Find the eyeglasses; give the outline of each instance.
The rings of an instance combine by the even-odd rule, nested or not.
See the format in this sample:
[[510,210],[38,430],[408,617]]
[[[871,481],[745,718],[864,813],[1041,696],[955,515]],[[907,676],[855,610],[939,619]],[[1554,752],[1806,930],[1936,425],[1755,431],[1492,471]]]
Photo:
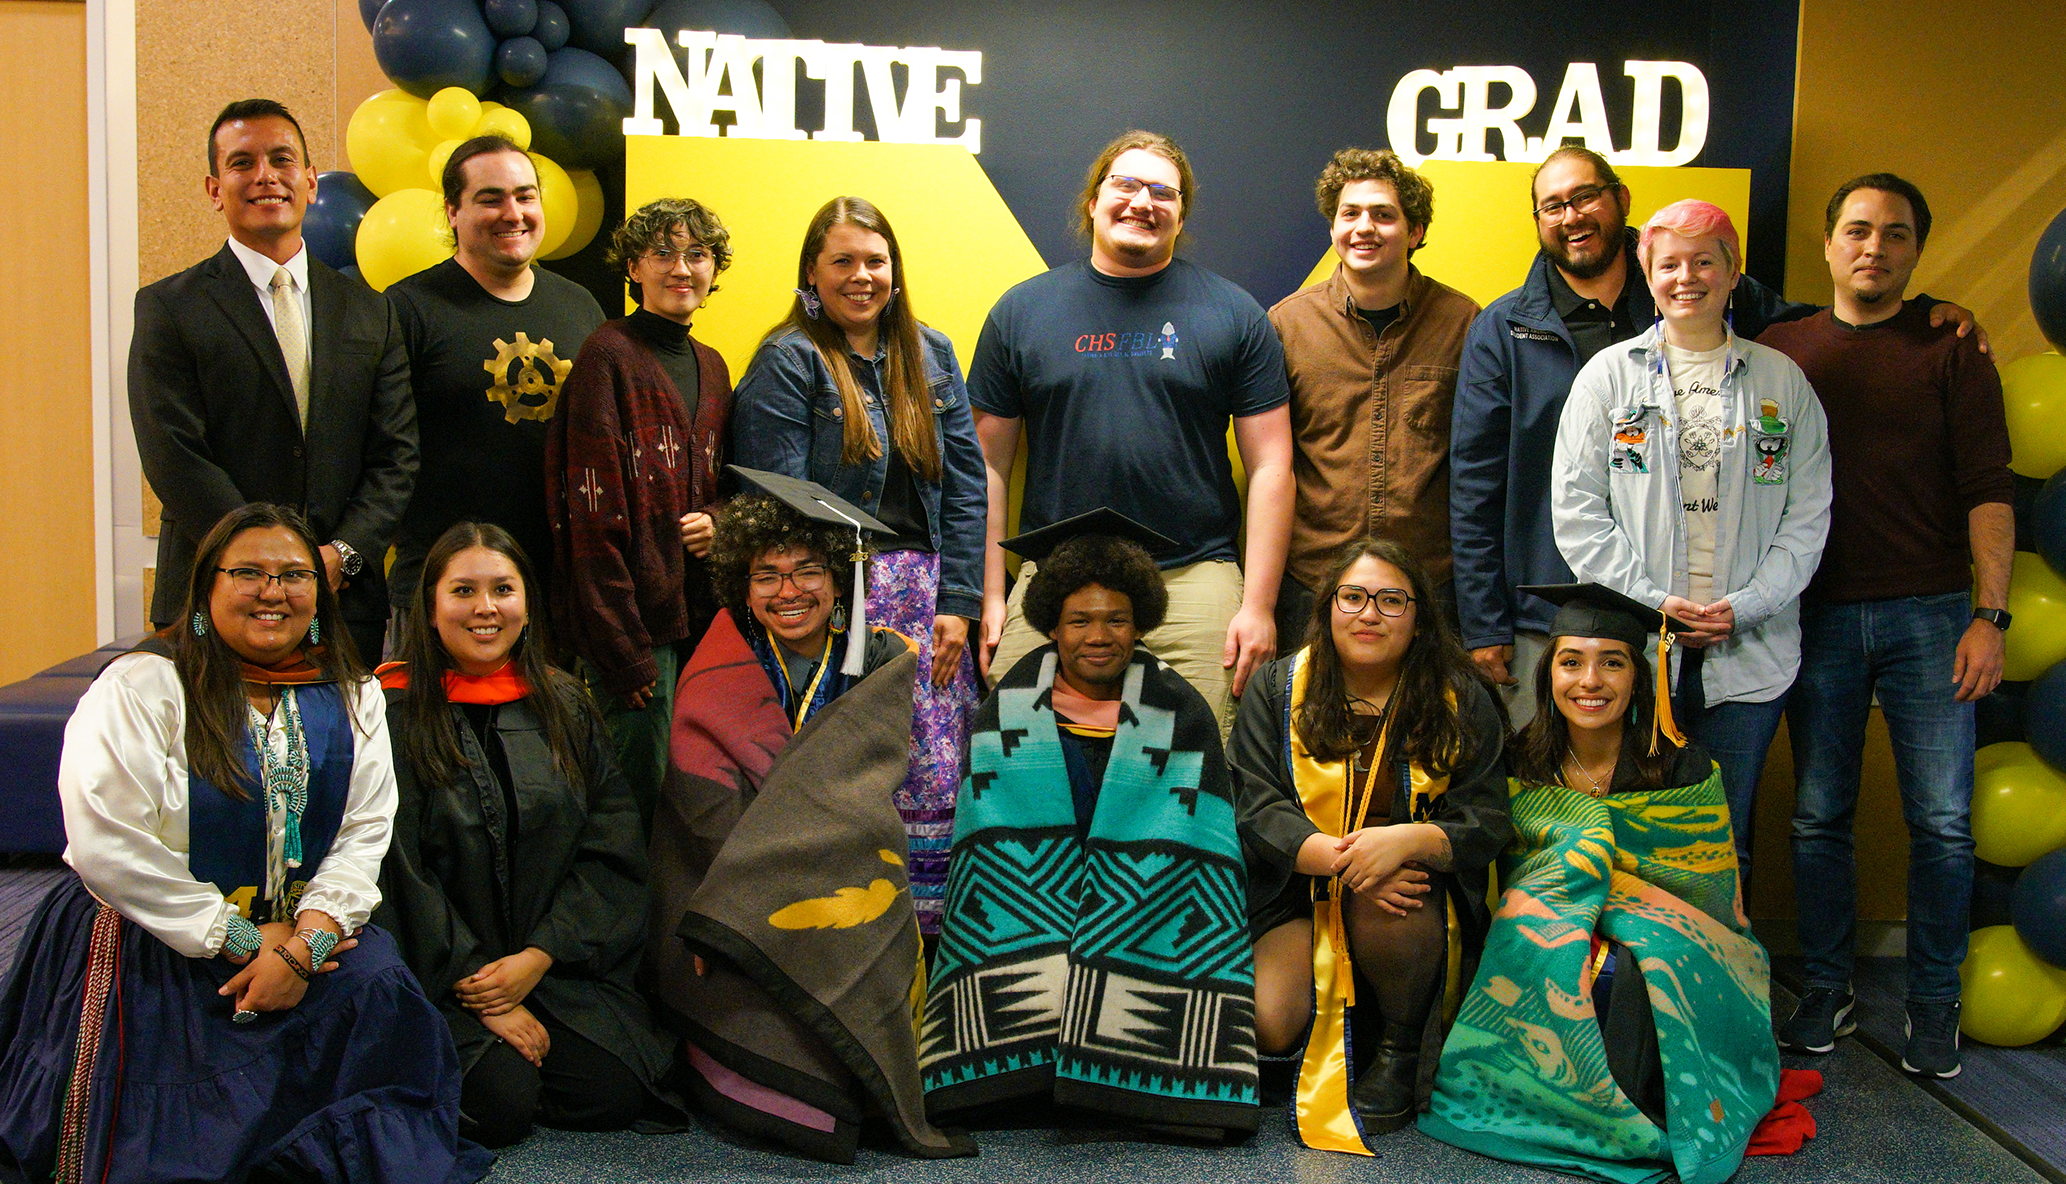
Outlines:
[[270,583],[277,582],[289,596],[305,595],[312,591],[319,577],[316,571],[305,569],[292,569],[275,574],[248,567],[226,568],[216,566],[215,571],[227,575],[238,593],[254,596],[262,594]]
[[1373,601],[1382,615],[1394,618],[1403,616],[1416,599],[1401,588],[1385,588],[1373,590],[1353,585],[1339,585],[1334,590],[1333,599],[1337,608],[1344,613],[1353,616],[1361,613]]
[[1533,211],[1539,219],[1552,221],[1562,216],[1567,209],[1574,209],[1582,213],[1588,212],[1595,207],[1607,190],[1603,187],[1593,186],[1574,191],[1567,199],[1554,199],[1544,202]]
[[1176,187],[1160,183],[1149,182],[1127,175],[1111,174],[1105,179],[1114,191],[1122,196],[1131,197],[1138,195],[1143,189],[1147,190],[1152,200],[1159,203],[1169,204],[1178,202],[1182,191]]
[[664,270],[672,270],[677,260],[683,261],[693,268],[710,260],[712,256],[708,249],[702,246],[692,246],[678,250],[671,248],[657,248],[646,253],[646,257],[658,265]]
[[785,581],[793,585],[798,592],[806,593],[819,591],[825,586],[829,570],[821,564],[806,564],[786,573],[771,571],[759,571],[749,575],[749,586],[754,594],[771,597],[778,594]]

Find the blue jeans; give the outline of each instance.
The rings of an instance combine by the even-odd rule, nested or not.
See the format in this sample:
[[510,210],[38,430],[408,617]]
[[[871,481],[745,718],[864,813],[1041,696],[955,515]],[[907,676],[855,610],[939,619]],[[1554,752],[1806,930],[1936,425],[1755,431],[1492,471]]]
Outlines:
[[1946,1001],[1960,998],[1959,967],[1967,952],[1968,912],[1974,869],[1970,821],[1975,740],[1974,706],[1957,700],[1952,676],[1957,646],[1972,618],[1967,592],[1803,608],[1803,667],[1791,698],[1791,732],[1799,786],[1791,833],[1800,933],[1810,986],[1848,987],[1854,964],[1856,885],[1853,826],[1867,721],[1875,690],[1888,726],[1911,846],[1908,881],[1907,994],[1912,1001]]
[[1755,797],[1768,752],[1786,708],[1788,693],[1784,691],[1768,702],[1729,702],[1707,707],[1701,692],[1700,673],[1705,651],[1688,648],[1681,655],[1679,676],[1672,698],[1674,717],[1685,736],[1700,743],[1719,766],[1728,805],[1739,868],[1739,881],[1747,897],[1751,868]]

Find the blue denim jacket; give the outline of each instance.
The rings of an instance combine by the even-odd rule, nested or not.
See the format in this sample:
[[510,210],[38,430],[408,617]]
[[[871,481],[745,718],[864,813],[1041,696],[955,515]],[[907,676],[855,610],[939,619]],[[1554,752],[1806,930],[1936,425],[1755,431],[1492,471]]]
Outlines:
[[[792,328],[763,343],[734,389],[730,455],[738,465],[811,479],[872,514],[878,509],[887,475],[890,439],[882,390],[883,352],[855,367],[876,439],[885,442],[884,452],[868,465],[843,464],[844,410],[834,378],[808,336]],[[941,574],[935,613],[981,619],[988,477],[977,440],[963,378],[950,341],[943,333],[921,326],[943,474],[938,482],[917,478],[933,545],[940,556]]]

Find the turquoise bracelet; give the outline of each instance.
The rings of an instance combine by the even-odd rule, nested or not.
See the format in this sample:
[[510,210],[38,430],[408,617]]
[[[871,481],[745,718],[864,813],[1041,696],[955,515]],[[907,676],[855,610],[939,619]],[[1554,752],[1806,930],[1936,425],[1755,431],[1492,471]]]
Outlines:
[[234,912],[228,919],[221,952],[227,957],[248,957],[256,953],[261,945],[261,934],[255,923]]
[[311,957],[310,970],[319,971],[328,960],[340,940],[337,934],[315,927],[310,927],[298,931],[295,936],[303,940],[309,949]]

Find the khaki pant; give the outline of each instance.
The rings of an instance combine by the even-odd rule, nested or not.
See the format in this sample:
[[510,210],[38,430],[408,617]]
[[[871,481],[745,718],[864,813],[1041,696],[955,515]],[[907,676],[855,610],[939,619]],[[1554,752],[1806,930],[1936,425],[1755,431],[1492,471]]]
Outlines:
[[[1243,581],[1239,565],[1228,561],[1207,561],[1161,572],[1170,602],[1162,625],[1142,639],[1142,644],[1187,680],[1198,691],[1215,713],[1224,740],[1234,718],[1229,671],[1221,665],[1227,629],[1242,603]],[[991,665],[991,681],[999,680],[1016,662],[1046,642],[1023,618],[1023,600],[1037,565],[1024,563],[1008,600],[1007,624]]]

